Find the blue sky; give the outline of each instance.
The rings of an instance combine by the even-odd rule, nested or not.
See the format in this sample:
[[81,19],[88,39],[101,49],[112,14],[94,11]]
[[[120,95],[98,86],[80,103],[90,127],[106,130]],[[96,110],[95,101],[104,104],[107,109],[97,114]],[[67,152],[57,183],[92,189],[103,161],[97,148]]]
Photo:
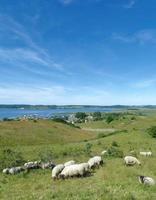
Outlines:
[[119,104],[134,105],[156,104],[156,18],[156,0],[53,0],[27,0],[23,1],[19,0],[14,1],[10,0],[0,0],[0,103],[53,104],[73,104],[108,105]]

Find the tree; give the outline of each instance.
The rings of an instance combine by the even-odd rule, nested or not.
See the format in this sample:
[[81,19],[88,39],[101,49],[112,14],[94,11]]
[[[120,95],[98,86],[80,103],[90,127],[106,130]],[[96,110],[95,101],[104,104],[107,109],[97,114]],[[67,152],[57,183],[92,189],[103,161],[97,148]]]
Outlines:
[[87,113],[81,112],[77,112],[75,115],[75,117],[79,119],[84,120],[87,115],[85,114]]
[[94,112],[93,114],[93,118],[96,120],[100,120],[102,115],[101,116],[101,112]]

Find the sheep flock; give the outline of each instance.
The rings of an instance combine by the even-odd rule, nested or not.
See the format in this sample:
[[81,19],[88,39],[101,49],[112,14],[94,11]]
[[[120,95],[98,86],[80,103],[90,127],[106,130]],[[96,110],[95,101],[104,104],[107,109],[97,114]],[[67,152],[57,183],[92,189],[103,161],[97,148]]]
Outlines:
[[[40,161],[29,161],[22,166],[20,166],[8,168],[3,169],[2,173],[14,175],[23,171],[27,171],[28,172],[33,169],[51,169],[52,171],[52,178],[53,180],[62,179],[66,179],[76,177],[84,177],[91,174],[92,170],[99,167],[104,164],[102,157],[103,156],[104,157],[106,153],[107,155],[107,150],[105,150],[101,152],[101,156],[95,156],[89,159],[88,162],[82,163],[77,163],[73,160],[68,161],[63,164],[58,164],[56,165],[52,162],[48,162],[44,163]],[[136,157],[132,156],[125,156],[124,158],[124,162],[126,166],[141,165],[141,163]],[[141,184],[148,185],[155,185],[156,181],[152,178],[147,176],[140,175],[138,176],[138,180]],[[140,155],[143,156],[147,157],[152,156],[152,152],[140,152]]]

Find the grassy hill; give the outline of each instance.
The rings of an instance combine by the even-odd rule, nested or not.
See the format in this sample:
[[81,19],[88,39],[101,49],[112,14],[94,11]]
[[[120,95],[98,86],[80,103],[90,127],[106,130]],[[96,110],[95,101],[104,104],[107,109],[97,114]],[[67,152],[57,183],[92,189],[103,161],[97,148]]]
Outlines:
[[[131,150],[135,150],[136,155],[143,165],[140,166],[126,167],[123,162],[123,158],[117,155],[109,156],[103,158],[105,162],[104,166],[94,171],[90,177],[55,181],[51,180],[51,170],[35,170],[28,173],[23,173],[12,176],[0,174],[0,199],[8,200],[23,199],[41,199],[46,200],[50,199],[63,200],[117,200],[121,199],[128,200],[149,200],[156,200],[156,187],[147,187],[139,184],[137,176],[141,174],[150,176],[156,179],[156,140],[154,139],[146,133],[146,129],[152,125],[155,125],[156,119],[156,115],[152,114],[153,115],[143,116],[138,115],[133,119],[128,115],[121,119],[115,120],[109,124],[104,121],[93,122],[85,124],[81,124],[82,127],[95,128],[113,128],[118,131],[109,135],[106,131],[102,134],[95,131],[89,132],[74,128],[64,124],[53,122],[49,120],[40,120],[36,122],[30,121],[26,121],[20,122],[16,121],[10,122],[0,122],[0,156],[2,156],[4,149],[10,149],[22,153],[23,158],[32,160],[39,159],[41,153],[44,152],[45,154],[50,151],[55,163],[62,163],[71,159],[81,162],[87,161],[92,156],[100,154],[102,150],[113,148],[127,156]],[[139,155],[139,151],[145,151],[150,149],[154,155],[149,158],[142,157]],[[90,144],[90,148],[88,151],[88,144]]]

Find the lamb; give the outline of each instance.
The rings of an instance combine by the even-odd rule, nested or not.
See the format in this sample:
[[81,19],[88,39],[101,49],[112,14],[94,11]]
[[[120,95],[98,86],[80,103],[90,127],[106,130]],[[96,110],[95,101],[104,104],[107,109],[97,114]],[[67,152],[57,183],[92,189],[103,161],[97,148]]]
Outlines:
[[141,184],[150,185],[155,185],[156,183],[154,179],[150,177],[144,176],[139,176],[138,179],[139,177],[139,181]]
[[103,160],[102,160],[101,156],[96,156],[94,157],[89,159],[88,163],[90,168],[95,168],[96,166],[100,167],[98,166],[103,164]]
[[107,152],[107,150],[105,150],[101,152],[101,155],[105,155]]
[[52,178],[55,179],[59,177],[57,176],[61,173],[65,166],[62,164],[58,164],[60,165],[57,165],[53,168],[52,173]]
[[64,164],[65,167],[72,165],[76,163],[74,160],[70,160],[72,161],[69,161],[65,163]]
[[73,177],[77,176],[81,176],[81,177],[85,175],[86,173],[86,165],[85,167],[84,163],[82,164],[76,164],[65,167],[61,173],[60,173],[59,177],[64,179],[65,178]]
[[131,166],[136,164],[137,163],[139,165],[141,165],[140,161],[136,158],[132,156],[126,156],[125,158],[124,156],[124,161],[126,165],[130,165]]
[[150,151],[148,152],[140,152],[140,155],[147,156],[152,156],[152,152]]

